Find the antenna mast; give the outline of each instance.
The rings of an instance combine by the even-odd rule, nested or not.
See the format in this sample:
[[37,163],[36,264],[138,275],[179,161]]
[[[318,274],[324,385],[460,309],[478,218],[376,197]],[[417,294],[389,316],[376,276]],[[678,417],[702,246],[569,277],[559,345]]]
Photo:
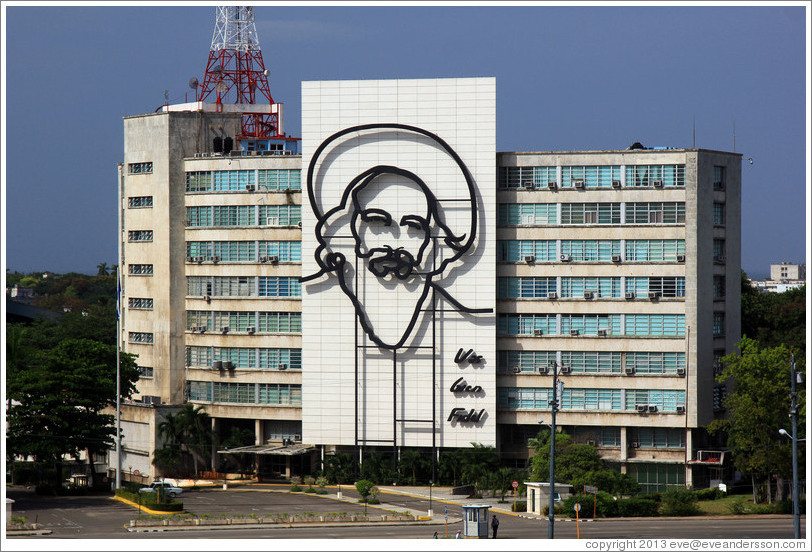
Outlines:
[[[214,97],[220,111],[223,103],[248,104],[266,103],[271,106],[275,103],[271,95],[267,78],[268,72],[265,68],[256,30],[253,7],[241,6],[217,6],[216,11],[216,21],[203,84],[198,88],[197,101],[202,102]],[[269,109],[264,110],[247,108],[243,113],[242,126],[242,137],[271,138],[280,138],[278,112],[272,114]]]

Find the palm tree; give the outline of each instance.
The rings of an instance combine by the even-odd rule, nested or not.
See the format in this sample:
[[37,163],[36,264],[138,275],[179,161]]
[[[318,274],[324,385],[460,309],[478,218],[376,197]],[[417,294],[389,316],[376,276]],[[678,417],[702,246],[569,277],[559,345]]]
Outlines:
[[198,474],[199,462],[205,465],[209,464],[206,459],[210,456],[206,454],[214,441],[214,433],[211,428],[211,418],[201,405],[197,407],[187,402],[177,415],[183,437],[182,443],[186,451],[190,453],[194,467],[194,473]]
[[109,268],[107,264],[108,263],[103,262],[97,265],[98,272],[98,276],[107,276],[109,273]]

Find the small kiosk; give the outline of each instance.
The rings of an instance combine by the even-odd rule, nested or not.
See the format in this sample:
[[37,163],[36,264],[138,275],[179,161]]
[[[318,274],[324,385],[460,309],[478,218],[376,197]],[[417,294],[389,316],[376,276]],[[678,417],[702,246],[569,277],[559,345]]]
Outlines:
[[466,538],[488,538],[489,534],[489,510],[492,505],[463,505],[464,518],[463,535]]

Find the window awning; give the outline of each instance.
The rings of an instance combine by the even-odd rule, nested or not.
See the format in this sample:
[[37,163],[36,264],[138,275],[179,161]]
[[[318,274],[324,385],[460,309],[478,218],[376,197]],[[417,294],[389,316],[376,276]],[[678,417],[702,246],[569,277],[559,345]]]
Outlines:
[[300,444],[286,445],[258,445],[238,447],[216,451],[220,454],[247,454],[292,456],[306,454],[316,450],[315,445]]

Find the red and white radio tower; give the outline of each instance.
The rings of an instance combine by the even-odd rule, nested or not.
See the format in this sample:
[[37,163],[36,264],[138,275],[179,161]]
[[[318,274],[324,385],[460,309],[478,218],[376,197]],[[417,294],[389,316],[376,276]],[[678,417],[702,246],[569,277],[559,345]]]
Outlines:
[[268,72],[265,68],[256,30],[253,7],[239,6],[216,7],[216,22],[203,84],[198,88],[197,101],[202,102],[215,98],[220,110],[223,103],[248,104],[267,103],[268,107],[264,111],[259,108],[255,111],[249,108],[243,111],[242,134],[239,138],[281,138],[277,111],[272,113],[270,107],[275,103],[271,95],[267,78]]

